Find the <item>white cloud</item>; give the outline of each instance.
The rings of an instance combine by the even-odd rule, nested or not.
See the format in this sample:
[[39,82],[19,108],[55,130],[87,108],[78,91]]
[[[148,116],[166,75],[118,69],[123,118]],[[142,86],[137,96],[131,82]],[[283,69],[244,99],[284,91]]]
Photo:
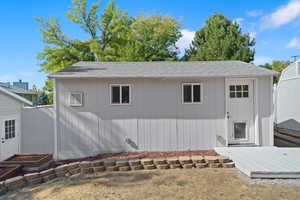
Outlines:
[[237,18],[233,20],[235,22],[240,25],[241,25],[241,24],[244,20],[244,18]]
[[286,48],[295,48],[300,49],[300,40],[297,38],[293,38],[286,46]]
[[257,17],[263,14],[263,11],[261,10],[249,10],[251,11],[247,11],[246,14],[251,17]]
[[289,23],[295,19],[300,16],[300,0],[292,0],[287,4],[285,5],[280,7],[274,12],[264,17],[263,17],[261,26],[266,29],[267,28],[276,28]]
[[181,30],[182,36],[177,42],[176,45],[179,49],[180,51],[179,57],[180,55],[180,57],[184,55],[185,49],[189,48],[189,47],[191,43],[194,38],[195,34],[195,31],[191,31],[186,29],[183,29]]
[[257,65],[262,65],[267,63],[271,63],[272,62],[272,58],[265,56],[255,56],[254,60],[254,64]]

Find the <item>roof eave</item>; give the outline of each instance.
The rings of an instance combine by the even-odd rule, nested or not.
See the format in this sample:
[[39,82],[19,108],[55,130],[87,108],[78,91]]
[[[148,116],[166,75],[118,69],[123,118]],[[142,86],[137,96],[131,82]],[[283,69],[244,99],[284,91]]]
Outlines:
[[236,77],[256,77],[273,76],[277,76],[280,74],[274,73],[272,74],[254,74],[236,75],[230,75],[226,76],[222,75],[204,76],[199,76],[201,75],[195,76],[93,76],[82,76],[78,75],[74,76],[66,75],[58,75],[48,76],[49,79],[63,79],[82,78],[89,78],[102,79],[121,78],[217,78]]
[[33,103],[30,101],[14,93],[7,90],[2,87],[0,87],[0,91],[1,91],[6,94],[12,97],[17,100],[22,102],[23,103],[27,105],[33,106]]

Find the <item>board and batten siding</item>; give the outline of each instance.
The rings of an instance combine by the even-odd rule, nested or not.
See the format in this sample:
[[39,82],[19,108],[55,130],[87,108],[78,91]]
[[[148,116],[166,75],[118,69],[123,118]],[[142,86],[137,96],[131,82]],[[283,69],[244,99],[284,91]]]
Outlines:
[[[203,78],[199,79],[83,79],[56,79],[57,121],[57,135],[58,159],[83,157],[103,153],[139,151],[165,151],[186,150],[211,149],[217,146],[224,146],[225,134],[225,78]],[[259,131],[268,131],[264,134],[269,134],[270,122],[270,77],[258,78],[259,84],[258,88],[259,96],[259,101],[263,101],[259,108]],[[110,84],[131,84],[131,105],[110,105]],[[202,83],[203,95],[203,102],[200,104],[182,104],[182,83],[198,83]],[[69,107],[69,95],[71,91],[78,92],[83,92],[83,107]],[[269,140],[269,136],[264,136],[260,139],[262,144],[268,144]]]

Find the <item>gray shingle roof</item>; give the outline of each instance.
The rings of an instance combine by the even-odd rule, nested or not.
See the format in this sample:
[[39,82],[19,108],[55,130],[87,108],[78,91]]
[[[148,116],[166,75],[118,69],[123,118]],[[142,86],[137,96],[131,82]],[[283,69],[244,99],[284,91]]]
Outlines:
[[277,72],[256,66],[253,64],[247,63],[240,61],[196,61],[194,62],[78,62],[58,72],[51,74],[49,78],[99,78],[140,78],[147,77],[151,78],[160,77],[226,77],[259,76],[269,76],[278,75]]

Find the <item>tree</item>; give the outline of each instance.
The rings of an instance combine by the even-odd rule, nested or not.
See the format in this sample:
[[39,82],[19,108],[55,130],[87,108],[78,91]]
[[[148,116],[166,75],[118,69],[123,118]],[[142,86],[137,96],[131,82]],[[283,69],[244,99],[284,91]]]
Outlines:
[[172,60],[176,59],[177,49],[175,45],[176,41],[181,37],[180,28],[178,23],[173,17],[154,15],[145,17],[141,16],[135,17],[129,17],[126,12],[117,8],[113,0],[109,2],[100,19],[99,16],[99,5],[100,1],[91,4],[89,9],[86,0],[72,0],[72,5],[67,13],[68,18],[73,22],[80,25],[84,32],[88,34],[89,38],[85,40],[76,39],[72,39],[63,32],[59,23],[58,19],[50,18],[46,21],[41,18],[36,18],[40,24],[40,31],[42,35],[42,40],[46,45],[41,53],[37,54],[40,61],[41,71],[48,73],[56,72],[70,65],[79,61],[142,61],[165,60]]
[[[263,65],[261,65],[259,66],[265,68],[276,71],[280,73],[290,64],[288,61],[279,61],[274,60],[271,64],[267,63]],[[276,83],[277,83],[279,79],[279,77],[275,76],[273,80],[275,84]]]
[[183,59],[188,60],[204,60],[202,61],[211,60],[239,60],[247,62],[253,61],[255,52],[252,48],[255,44],[255,40],[250,38],[249,34],[243,34],[239,26],[236,22],[230,20],[221,14],[217,13],[208,18],[205,23],[204,27],[200,29],[196,32],[195,37],[190,48],[187,50],[185,55]]
[[[72,4],[67,14],[68,18],[74,23],[79,24],[81,28],[88,36],[87,40],[74,39],[64,33],[62,30],[58,19],[52,18],[45,20],[41,18],[36,18],[40,25],[40,31],[42,35],[41,41],[46,44],[42,52],[39,53],[37,57],[40,61],[41,71],[48,73],[56,72],[79,61],[143,61],[166,60],[175,60],[177,48],[175,45],[176,41],[181,37],[180,29],[178,22],[173,18],[165,16],[156,15],[144,17],[143,16],[133,17],[129,17],[126,12],[117,8],[113,0],[109,2],[102,15],[99,14],[99,0],[89,7],[86,0],[72,0]],[[44,88],[48,97],[49,102],[53,101],[51,94],[52,90],[51,81],[47,81]]]
[[125,50],[124,54],[126,58],[125,59],[137,61],[153,61],[176,60],[177,58],[178,48],[176,47],[176,43],[182,35],[179,29],[180,27],[178,23],[174,18],[167,16],[152,15],[154,16],[145,17],[141,16],[135,17],[134,21],[131,26],[131,30],[129,38],[129,42]]

